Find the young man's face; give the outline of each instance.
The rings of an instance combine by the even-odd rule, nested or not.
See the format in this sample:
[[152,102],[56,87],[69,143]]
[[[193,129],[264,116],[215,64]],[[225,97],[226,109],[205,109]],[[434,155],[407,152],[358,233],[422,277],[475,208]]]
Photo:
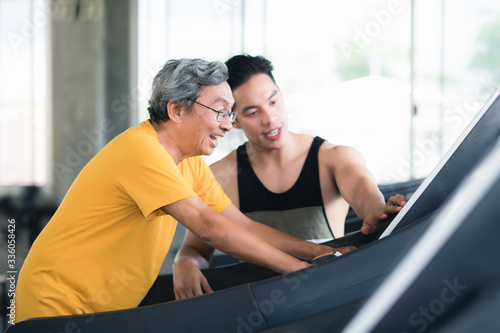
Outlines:
[[288,135],[286,113],[281,93],[276,85],[268,75],[264,74],[255,74],[247,81],[232,92],[236,102],[235,109],[238,113],[237,121],[234,123],[234,127],[243,129],[249,141],[256,146],[266,149],[278,149],[282,147],[286,140],[286,136]]
[[185,132],[185,139],[190,151],[190,155],[210,155],[218,145],[218,140],[225,135],[226,132],[233,128],[228,116],[224,121],[220,122],[217,119],[218,113],[210,109],[219,110],[223,109],[231,111],[234,101],[229,85],[225,82],[219,85],[210,85],[204,87],[200,96],[196,100],[192,107],[192,112],[185,115],[183,129]]

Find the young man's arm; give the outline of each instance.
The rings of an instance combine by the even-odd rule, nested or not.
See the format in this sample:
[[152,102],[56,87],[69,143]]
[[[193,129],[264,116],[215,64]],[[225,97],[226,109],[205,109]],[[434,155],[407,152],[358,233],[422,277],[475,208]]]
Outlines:
[[173,278],[174,292],[176,300],[202,295],[204,292],[209,293],[213,291],[204,275],[200,270],[208,268],[215,249],[202,241],[189,230],[186,230],[185,237],[181,247],[176,255],[172,266],[173,270]]
[[389,215],[397,214],[406,203],[404,196],[399,194],[390,197],[386,205],[383,195],[380,191],[372,174],[366,167],[365,162],[361,154],[353,148],[344,146],[334,146],[330,144],[324,153],[327,155],[325,159],[327,161],[329,170],[331,171],[341,194],[353,209],[358,216],[363,220],[362,233],[367,234],[374,232],[380,223],[387,219]]

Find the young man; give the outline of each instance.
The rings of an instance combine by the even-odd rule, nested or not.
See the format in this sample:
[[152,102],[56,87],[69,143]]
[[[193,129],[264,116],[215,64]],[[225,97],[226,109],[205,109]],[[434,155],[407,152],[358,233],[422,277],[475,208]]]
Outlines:
[[[239,113],[234,126],[243,130],[248,141],[223,159],[210,167],[216,178],[234,204],[246,215],[255,220],[299,238],[320,241],[343,236],[345,219],[349,204],[363,221],[362,232],[366,234],[373,232],[389,215],[399,212],[405,203],[404,195],[391,196],[386,205],[382,194],[379,190],[361,155],[351,147],[337,146],[317,137],[288,132],[286,111],[281,93],[274,80],[271,63],[264,58],[239,55],[226,61],[229,72],[228,82],[231,87],[235,101],[234,109]],[[174,263],[174,290],[179,299],[212,290],[199,270],[207,267],[214,250],[188,231]]]
[[227,69],[224,64],[197,59],[169,60],[154,79],[149,111],[151,119],[122,133],[103,148],[84,168],[72,185],[56,213],[35,241],[21,270],[15,296],[16,321],[28,318],[100,312],[136,307],[144,297],[155,280],[168,250],[178,221],[209,245],[240,259],[262,265],[279,272],[289,272],[308,267],[306,263],[295,258],[308,259],[335,249],[297,239],[250,220],[233,205],[215,180],[208,167],[199,156],[211,154],[227,131],[231,130],[235,115],[231,110],[234,100],[227,82]]

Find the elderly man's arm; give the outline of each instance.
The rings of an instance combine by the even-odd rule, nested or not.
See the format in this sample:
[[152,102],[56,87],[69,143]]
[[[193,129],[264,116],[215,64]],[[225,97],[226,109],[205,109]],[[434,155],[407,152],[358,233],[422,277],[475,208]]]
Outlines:
[[[354,249],[354,247],[349,247],[334,249],[330,247],[305,241],[288,235],[265,225],[251,220],[238,210],[232,203],[221,215],[240,227],[258,240],[258,243],[248,244],[247,250],[252,252],[256,245],[261,252],[260,244],[266,244],[266,249],[270,246],[274,249],[297,258],[310,260],[319,255],[336,251],[346,253]],[[182,246],[177,254],[173,265],[174,277],[174,291],[177,300],[178,299],[201,295],[205,292],[211,292],[212,290],[207,281],[200,270],[208,267],[213,251],[213,247],[204,242],[192,232],[188,231]],[[236,258],[262,265],[261,263],[255,261],[251,261],[232,255]],[[275,269],[269,266],[263,265],[282,273],[287,271]],[[264,255],[270,257],[264,250]]]
[[186,198],[161,208],[182,224],[201,240],[212,247],[216,248],[229,255],[242,260],[264,266],[281,273],[286,273],[305,268],[310,265],[291,256],[271,245],[245,228],[241,225],[230,220],[225,216],[215,211],[198,198]]

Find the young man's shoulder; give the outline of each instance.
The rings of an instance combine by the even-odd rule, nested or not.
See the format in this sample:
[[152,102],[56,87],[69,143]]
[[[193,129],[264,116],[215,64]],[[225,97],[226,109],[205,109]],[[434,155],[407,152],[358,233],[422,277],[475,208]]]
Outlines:
[[236,150],[233,150],[227,155],[221,159],[211,164],[210,167],[212,170],[221,168],[231,164],[236,163],[237,159]]
[[[320,146],[319,155],[327,158],[328,159],[334,158],[345,159],[350,159],[352,158],[357,159],[361,157],[361,154],[354,148],[350,146],[337,145],[326,140]],[[294,138],[295,144],[301,144],[310,147],[315,137],[308,134],[301,134],[291,133],[292,137]]]
[[237,159],[236,150],[234,150],[228,154],[228,155],[216,162],[210,165],[210,168],[214,174],[217,180],[222,177],[226,178],[228,175],[232,175],[236,174],[237,166]]
[[224,191],[234,204],[238,207],[237,170],[237,165],[236,150],[230,153],[225,157],[218,161],[210,165],[212,171],[216,180],[222,187]]
[[356,164],[360,163],[363,164],[365,163],[364,159],[360,152],[354,148],[350,146],[336,145],[329,142],[325,141],[322,145],[319,152],[319,158],[320,164],[326,164],[334,167],[342,165],[355,163]]

